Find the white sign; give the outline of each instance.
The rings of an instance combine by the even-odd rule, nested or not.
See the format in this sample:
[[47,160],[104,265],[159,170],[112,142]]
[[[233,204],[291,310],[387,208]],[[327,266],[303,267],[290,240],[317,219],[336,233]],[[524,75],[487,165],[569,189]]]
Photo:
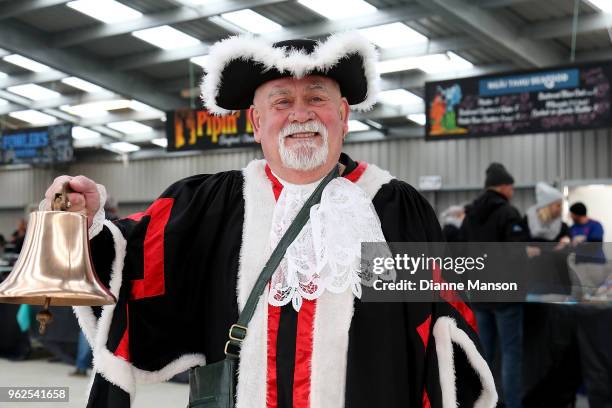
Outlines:
[[442,185],[442,179],[440,175],[428,175],[424,176],[419,176],[419,189],[423,191],[434,190],[439,190]]

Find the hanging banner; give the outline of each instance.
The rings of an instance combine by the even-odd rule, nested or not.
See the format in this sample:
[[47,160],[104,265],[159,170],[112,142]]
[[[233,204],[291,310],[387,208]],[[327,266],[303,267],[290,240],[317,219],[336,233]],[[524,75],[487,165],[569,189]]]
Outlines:
[[73,160],[72,129],[72,124],[64,124],[51,126],[7,131],[0,134],[0,164],[46,164],[62,162],[68,162]]
[[168,143],[167,150],[172,151],[204,150],[220,148],[252,146],[256,144],[254,140],[252,126],[247,116],[247,111],[240,111],[233,114],[218,116],[212,114],[205,110],[195,110],[185,109],[167,113],[167,123],[166,121]]
[[612,126],[610,86],[612,82],[612,65],[607,63],[596,63],[577,66],[536,70],[425,83],[426,113],[426,140],[535,133],[607,127]]

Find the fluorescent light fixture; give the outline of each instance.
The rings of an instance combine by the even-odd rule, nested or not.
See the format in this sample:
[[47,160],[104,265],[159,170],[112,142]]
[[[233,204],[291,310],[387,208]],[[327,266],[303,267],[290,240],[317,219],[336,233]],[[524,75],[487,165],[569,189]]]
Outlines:
[[134,152],[140,150],[140,147],[134,144],[133,144],[126,142],[116,142],[106,145],[102,146],[108,150],[121,154],[124,154]]
[[396,106],[415,104],[423,103],[423,99],[415,94],[404,89],[395,89],[391,90],[383,91],[378,94],[378,101],[385,104]]
[[411,114],[407,115],[407,118],[413,122],[414,122],[421,126],[424,126],[426,122],[426,117],[424,113],[413,113],[415,114]]
[[353,132],[369,130],[370,128],[369,126],[362,122],[357,120],[349,120],[348,122],[349,128],[349,132]]
[[156,138],[151,140],[151,143],[160,147],[165,148],[167,147],[168,141],[167,143],[167,138]]
[[214,0],[178,0],[180,1],[184,4],[194,6],[201,6],[208,3],[210,3]]
[[601,11],[605,13],[612,13],[612,2],[609,0],[587,0],[590,4]]
[[81,90],[87,92],[101,92],[105,91],[105,89],[89,82],[76,77],[69,77],[61,79],[61,82],[70,86]]
[[298,0],[299,3],[306,7],[327,18],[332,20],[346,18],[375,12],[378,9],[364,0],[346,0],[342,1],[318,0]]
[[283,26],[257,13],[250,9],[244,9],[238,11],[221,14],[222,18],[237,26],[255,34],[264,33],[281,30]]
[[358,30],[359,32],[372,42],[382,48],[390,48],[410,45],[418,43],[427,42],[428,38],[402,23],[398,22]]
[[473,64],[463,58],[452,52],[448,52],[443,54],[434,54],[415,57],[405,57],[382,61],[377,64],[377,69],[380,74],[414,69],[418,69],[427,73],[435,73],[459,71],[472,68]]
[[110,128],[126,134],[132,134],[145,133],[153,131],[152,128],[136,121],[129,120],[127,121],[122,121],[109,123],[106,125]]
[[67,6],[91,17],[108,24],[135,19],[141,17],[142,13],[114,0],[75,0],[67,3]]
[[204,56],[192,57],[190,60],[190,62],[200,66],[206,70],[206,65],[210,57],[210,55],[202,55]]
[[81,140],[92,139],[100,136],[100,133],[84,127],[78,126],[74,126],[72,129],[72,135],[73,139],[77,140]]
[[133,101],[120,99],[118,100],[102,101],[92,102],[76,105],[66,105],[60,106],[61,110],[80,117],[87,118],[103,116],[109,113],[109,111],[123,109],[127,109],[131,107]]
[[10,112],[8,115],[12,117],[31,124],[36,125],[44,125],[54,123],[58,120],[55,117],[38,111],[32,110],[25,110],[21,111]]
[[49,99],[57,98],[61,96],[61,94],[47,88],[40,86],[36,84],[25,84],[23,85],[19,85],[8,87],[7,90],[13,93],[35,101]]
[[12,54],[7,56],[3,57],[3,60],[12,64],[16,65],[33,72],[42,72],[47,71],[52,69],[46,65],[42,64],[18,54]]
[[196,45],[200,43],[199,40],[176,29],[167,25],[160,26],[132,32],[132,35],[155,46],[165,50],[183,48]]
[[471,62],[458,55],[453,52],[447,52],[446,54],[449,60],[448,64],[449,64],[452,70],[457,70],[468,69],[473,68],[474,64]]
[[156,111],[162,113],[162,112],[146,104],[136,100],[133,100],[129,101],[129,108],[133,109],[133,110],[141,112],[150,111]]

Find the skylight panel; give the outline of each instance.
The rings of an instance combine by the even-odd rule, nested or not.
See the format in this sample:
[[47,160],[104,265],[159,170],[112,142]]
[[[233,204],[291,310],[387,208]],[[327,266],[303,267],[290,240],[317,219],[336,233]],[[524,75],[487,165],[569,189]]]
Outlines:
[[283,29],[281,25],[257,13],[250,9],[244,9],[238,11],[222,14],[221,17],[235,25],[252,33],[258,34],[276,31]]
[[136,10],[114,0],[75,0],[67,3],[67,6],[73,9],[105,23],[109,24],[121,22],[142,17],[142,13]]
[[334,20],[358,16],[375,12],[378,9],[364,0],[338,0],[334,1],[326,0],[298,0],[298,2],[304,6],[329,19]]
[[405,24],[398,22],[362,29],[358,31],[376,45],[382,48],[390,48],[404,46],[428,41],[427,37],[419,33]]
[[174,28],[167,25],[136,31],[132,33],[132,35],[155,46],[165,50],[175,49],[198,45],[201,42],[197,39]]

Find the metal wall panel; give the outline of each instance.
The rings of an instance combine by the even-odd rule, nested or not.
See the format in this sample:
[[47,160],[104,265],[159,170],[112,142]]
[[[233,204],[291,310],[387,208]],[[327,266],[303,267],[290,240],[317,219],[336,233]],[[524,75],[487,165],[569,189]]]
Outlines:
[[[444,190],[427,194],[436,210],[442,210],[452,204],[470,201],[478,192],[484,181],[485,169],[491,161],[502,162],[515,177],[518,186],[531,186],[538,181],[556,182],[562,180],[593,179],[612,179],[612,130],[604,129],[573,132],[427,142],[420,138],[398,139],[346,144],[345,151],[355,159],[370,162],[388,170],[397,177],[416,186],[421,175],[441,175]],[[120,162],[75,163],[69,167],[69,174],[83,174],[106,186],[111,194],[124,204],[126,210],[141,209],[174,181],[190,175],[243,168],[251,159],[263,157],[259,149],[238,149],[206,152],[196,155],[131,161],[126,165]],[[19,169],[15,170],[0,170],[0,186],[4,194],[0,194],[0,228],[14,228],[15,211],[39,200],[54,176],[54,171],[47,169]],[[514,205],[523,210],[533,203],[533,191],[518,189]]]

